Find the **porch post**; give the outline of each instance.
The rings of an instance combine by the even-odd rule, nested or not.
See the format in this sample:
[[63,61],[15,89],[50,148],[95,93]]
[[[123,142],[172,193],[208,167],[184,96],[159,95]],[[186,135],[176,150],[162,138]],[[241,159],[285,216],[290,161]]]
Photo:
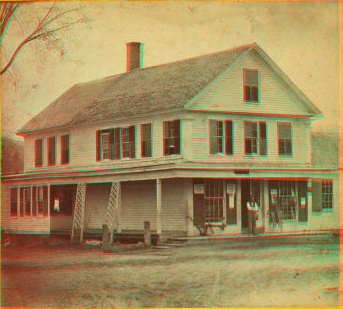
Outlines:
[[269,218],[268,217],[269,203],[268,186],[268,180],[264,180],[263,191],[263,228],[264,232],[266,232],[268,228],[268,222]]
[[50,219],[51,221],[50,214],[50,182],[48,185],[48,220],[49,218],[48,223],[48,228],[50,234],[50,223],[51,225]]
[[121,227],[121,182],[118,182],[118,187],[117,204],[117,232],[120,233],[122,228]]
[[241,200],[241,179],[237,179],[237,190],[236,194],[237,212],[237,232],[240,233],[241,233],[242,229],[242,214],[241,207],[242,209]]
[[157,229],[157,234],[159,234],[159,236],[162,232],[162,212],[161,195],[161,179],[156,179],[156,188],[157,206],[157,225],[156,223]]
[[308,182],[307,187],[308,185],[307,196],[308,207],[307,212],[308,210],[307,217],[307,221],[309,229],[313,228],[312,227],[312,179],[309,179]]
[[33,184],[31,184],[30,191],[30,215],[32,218],[33,212]]
[[194,218],[193,209],[193,180],[191,179],[185,179],[185,180],[187,183],[187,185],[185,185],[187,191],[186,196],[187,194],[188,213],[187,224],[187,236],[191,236],[194,234],[193,231],[193,222]]
[[17,202],[18,200],[17,205],[17,216],[20,216],[20,183],[18,186],[17,197]]

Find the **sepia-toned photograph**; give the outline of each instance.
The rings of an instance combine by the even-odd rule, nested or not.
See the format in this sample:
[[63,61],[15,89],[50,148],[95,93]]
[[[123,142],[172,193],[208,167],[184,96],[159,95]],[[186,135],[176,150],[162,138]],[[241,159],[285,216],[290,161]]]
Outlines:
[[342,201],[342,172],[340,168],[340,127],[343,109],[340,105],[340,53],[342,4],[338,1],[172,1],[1,1],[1,308],[153,308],[198,307],[336,307],[343,304],[343,288],[340,284],[340,224]]

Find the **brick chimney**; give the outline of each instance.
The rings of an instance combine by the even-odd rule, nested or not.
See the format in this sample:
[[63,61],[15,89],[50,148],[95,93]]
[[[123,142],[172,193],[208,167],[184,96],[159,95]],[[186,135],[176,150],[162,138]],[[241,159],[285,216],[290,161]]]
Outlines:
[[127,72],[133,70],[142,68],[143,62],[143,49],[144,43],[136,42],[128,42],[130,43],[126,43],[127,49]]

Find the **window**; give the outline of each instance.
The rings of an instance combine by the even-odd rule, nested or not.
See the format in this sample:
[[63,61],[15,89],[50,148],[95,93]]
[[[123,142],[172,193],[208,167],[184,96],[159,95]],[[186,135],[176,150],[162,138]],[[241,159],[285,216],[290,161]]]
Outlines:
[[332,210],[333,202],[333,185],[332,180],[323,180],[322,183],[322,209],[325,210]]
[[127,127],[123,128],[122,129],[122,156],[123,158],[130,157],[130,143],[129,132],[129,128]]
[[109,132],[106,132],[101,134],[101,142],[102,154],[102,158],[103,160],[110,159],[110,136]]
[[245,154],[248,155],[267,155],[267,141],[266,137],[267,131],[266,123],[264,122],[250,122],[246,121],[245,124]]
[[171,121],[168,121],[164,122],[164,155],[166,156],[175,154],[179,154],[181,153],[180,146],[180,120],[175,120]]
[[296,206],[293,202],[295,199],[295,182],[293,181],[279,181],[279,188],[278,192],[279,196],[278,202],[282,212],[282,219],[285,220],[295,220],[296,218],[296,212],[297,214]]
[[257,70],[250,70],[244,69],[244,101],[247,102],[259,102],[259,71]]
[[279,151],[279,155],[292,155],[292,126],[291,124],[283,123],[279,123],[278,126],[278,137]]
[[44,196],[47,201],[47,196],[45,197],[44,191],[44,186],[37,186],[36,188],[37,192],[36,197],[37,195],[37,203],[36,207],[37,211],[37,214],[43,214],[44,210]]
[[18,208],[17,210],[18,202],[18,188],[16,187],[11,187],[11,215],[13,216],[17,216],[18,214]]
[[48,165],[55,165],[56,163],[56,138],[54,135],[53,137],[49,137],[48,142]]
[[[233,155],[233,130],[232,121],[224,121],[210,120],[210,154],[217,154],[224,153],[225,148],[225,154],[229,155]],[[225,126],[225,135],[224,132],[224,124]]]
[[225,219],[224,214],[224,198],[223,181],[215,179],[209,179],[205,181],[205,191],[204,195],[205,203],[205,222],[221,222]]
[[99,130],[96,133],[96,160],[98,161],[112,159],[110,160],[115,160],[128,157],[131,158],[135,158],[135,126],[128,127],[118,128],[113,129]]
[[150,122],[149,124],[145,124],[141,125],[141,156],[144,157],[151,157],[152,155],[152,126]]
[[61,164],[69,164],[70,160],[70,135],[68,134],[61,136]]
[[40,167],[43,166],[43,138],[39,138],[35,140],[35,165],[36,167]]
[[30,215],[31,213],[31,187],[20,187],[20,215]]

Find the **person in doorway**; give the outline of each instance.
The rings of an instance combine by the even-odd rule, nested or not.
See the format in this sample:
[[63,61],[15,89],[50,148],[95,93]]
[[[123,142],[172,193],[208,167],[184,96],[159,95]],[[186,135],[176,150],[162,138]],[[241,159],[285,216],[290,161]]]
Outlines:
[[257,235],[256,228],[256,216],[259,210],[258,204],[255,202],[251,194],[250,197],[250,198],[247,203],[248,217],[248,233],[250,234]]

